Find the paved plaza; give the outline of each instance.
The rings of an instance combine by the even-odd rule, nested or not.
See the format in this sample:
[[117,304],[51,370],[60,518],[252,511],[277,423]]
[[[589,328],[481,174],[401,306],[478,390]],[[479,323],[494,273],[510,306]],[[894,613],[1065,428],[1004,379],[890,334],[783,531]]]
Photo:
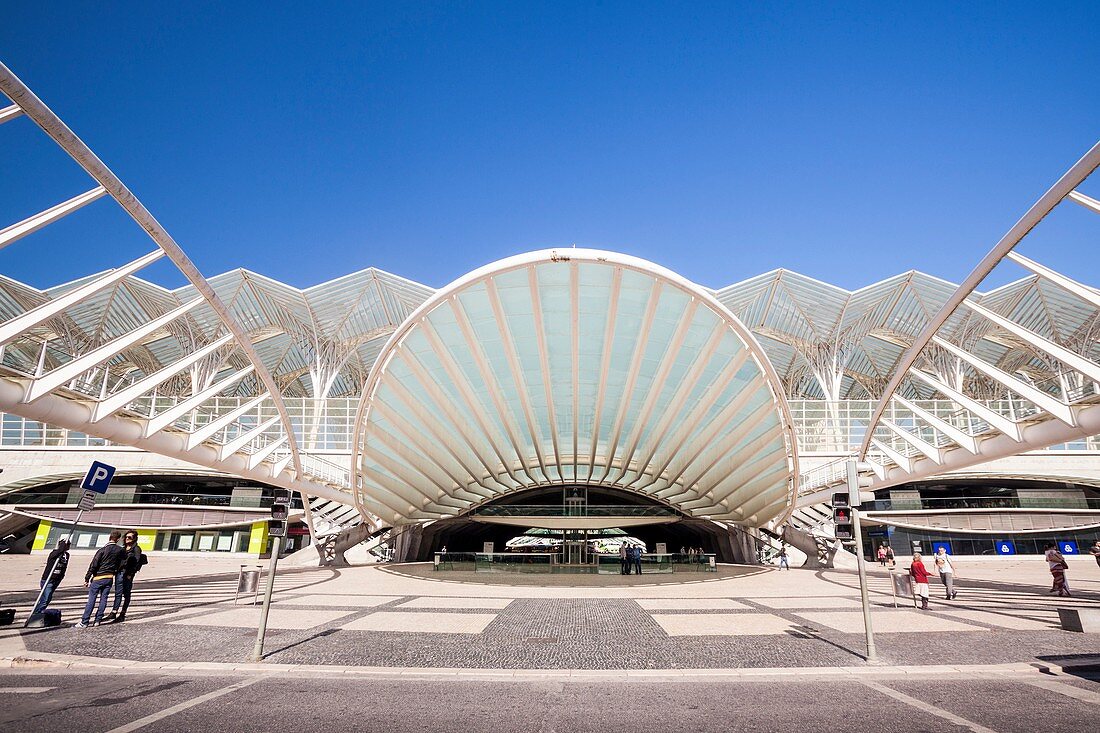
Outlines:
[[[67,622],[61,628],[24,631],[15,627],[0,632],[0,725],[5,731],[272,730],[292,719],[304,730],[361,725],[364,703],[394,731],[601,731],[747,729],[758,731],[815,730],[842,725],[870,730],[941,731],[1077,731],[1100,714],[1100,637],[1060,630],[1057,607],[1100,608],[1100,572],[1090,558],[1071,558],[1072,600],[1051,597],[1040,559],[961,560],[958,600],[933,600],[930,612],[916,611],[902,599],[895,609],[886,573],[872,572],[871,596],[880,657],[875,665],[865,661],[857,578],[853,572],[724,567],[716,574],[664,576],[539,576],[435,572],[423,564],[286,570],[278,573],[264,663],[249,664],[260,609],[233,599],[239,561],[223,558],[186,559],[158,556],[139,579],[127,623],[82,630],[70,627],[83,605],[84,592],[74,579],[55,599]],[[41,557],[3,557],[0,603],[26,609]]]
[[[707,670],[745,668],[866,666],[857,576],[851,572],[724,567],[720,573],[628,576],[590,576],[463,573],[431,570],[429,565],[381,565],[345,568],[286,569],[277,576],[266,647],[268,663],[399,668],[506,670]],[[1100,608],[1100,572],[1090,558],[1075,558],[1070,573],[1074,598],[1051,597],[1044,564],[1035,558],[960,561],[959,598],[943,601],[934,585],[931,611],[916,611],[908,599],[894,599],[886,572],[876,568],[869,579],[880,663],[890,665],[952,665],[1033,663],[1100,652],[1097,635],[1061,631],[1057,608]],[[127,623],[84,630],[71,628],[84,604],[84,591],[75,582],[57,594],[54,604],[68,622],[62,628],[29,631],[7,641],[24,645],[27,655],[61,659],[100,657],[146,662],[243,664],[251,652],[261,609],[248,598],[234,600],[236,581],[233,562],[182,560],[173,578],[174,558],[156,558],[157,573],[139,577]],[[41,561],[36,557],[4,558],[14,573],[5,574],[4,605],[27,607],[32,599],[25,579]]]

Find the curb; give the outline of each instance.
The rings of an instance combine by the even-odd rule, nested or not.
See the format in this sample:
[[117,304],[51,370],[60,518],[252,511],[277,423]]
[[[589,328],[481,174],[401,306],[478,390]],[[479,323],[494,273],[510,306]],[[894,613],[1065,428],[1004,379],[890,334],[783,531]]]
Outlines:
[[1055,662],[964,665],[872,665],[857,667],[725,668],[713,669],[511,669],[376,667],[296,664],[145,661],[41,653],[0,657],[0,670],[23,670],[46,669],[80,671],[113,670],[117,672],[146,673],[151,671],[216,674],[311,677],[377,677],[498,680],[633,678],[722,678],[746,680],[797,676],[857,681],[865,678],[931,676],[937,677],[1026,676],[1038,673],[1057,676],[1085,673],[1100,670],[1100,656]]

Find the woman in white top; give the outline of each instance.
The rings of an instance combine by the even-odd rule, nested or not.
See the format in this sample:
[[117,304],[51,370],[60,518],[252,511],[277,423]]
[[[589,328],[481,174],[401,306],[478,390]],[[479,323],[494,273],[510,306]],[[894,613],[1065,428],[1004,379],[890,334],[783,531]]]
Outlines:
[[935,567],[939,574],[945,588],[945,600],[952,600],[957,596],[957,592],[954,588],[953,577],[953,565],[944,547],[940,545],[934,558]]
[[1050,593],[1057,592],[1059,596],[1071,596],[1065,572],[1068,569],[1068,565],[1062,555],[1059,551],[1055,543],[1048,543],[1045,548],[1045,558],[1048,563],[1049,568],[1053,578],[1053,586]]

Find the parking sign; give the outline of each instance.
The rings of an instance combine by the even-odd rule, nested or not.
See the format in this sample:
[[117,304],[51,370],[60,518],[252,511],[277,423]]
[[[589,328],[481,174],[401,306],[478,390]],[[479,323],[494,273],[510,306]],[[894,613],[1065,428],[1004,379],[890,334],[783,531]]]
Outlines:
[[100,494],[105,494],[110,484],[116,469],[112,466],[98,461],[93,461],[88,471],[81,484],[80,488],[86,490],[93,491]]
[[1014,544],[1012,541],[1006,540],[996,540],[995,545],[997,554],[1002,555],[1016,555]]

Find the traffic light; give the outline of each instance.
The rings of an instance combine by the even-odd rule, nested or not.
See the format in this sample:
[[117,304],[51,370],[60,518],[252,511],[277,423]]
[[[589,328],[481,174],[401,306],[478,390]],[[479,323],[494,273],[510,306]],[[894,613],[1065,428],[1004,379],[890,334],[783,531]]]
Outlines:
[[289,507],[291,499],[291,492],[283,489],[275,489],[273,503],[270,509],[271,513],[271,519],[268,523],[268,534],[272,537],[286,537],[287,522],[289,514]]
[[852,510],[848,507],[834,507],[833,512],[833,519],[835,527],[835,538],[842,540],[849,540],[854,538],[852,520]]

